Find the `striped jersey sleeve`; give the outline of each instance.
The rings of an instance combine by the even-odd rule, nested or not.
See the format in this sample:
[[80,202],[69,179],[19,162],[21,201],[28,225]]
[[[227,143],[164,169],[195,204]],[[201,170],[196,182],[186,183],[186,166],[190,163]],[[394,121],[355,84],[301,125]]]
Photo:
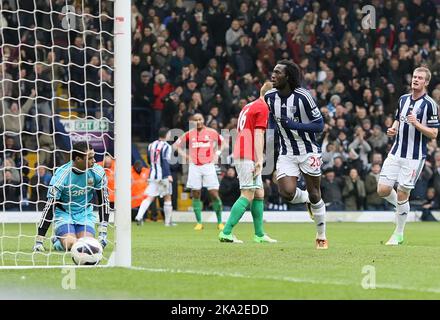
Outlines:
[[322,115],[316,103],[309,92],[303,88],[299,88],[294,91],[299,92],[298,99],[301,102],[305,112],[310,122],[316,121],[322,119]]
[[440,127],[440,125],[438,115],[438,106],[435,101],[432,98],[428,97],[426,98],[427,108],[427,126],[429,127],[436,128]]

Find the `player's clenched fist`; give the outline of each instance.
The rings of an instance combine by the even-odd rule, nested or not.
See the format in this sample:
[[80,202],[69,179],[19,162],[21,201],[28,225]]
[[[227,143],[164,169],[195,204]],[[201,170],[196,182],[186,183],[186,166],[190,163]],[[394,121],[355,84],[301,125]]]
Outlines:
[[392,137],[396,135],[397,133],[397,129],[392,127],[390,128],[388,128],[387,131],[387,136]]
[[409,114],[407,117],[408,124],[409,123],[413,125],[417,122],[418,122],[416,115],[412,114]]

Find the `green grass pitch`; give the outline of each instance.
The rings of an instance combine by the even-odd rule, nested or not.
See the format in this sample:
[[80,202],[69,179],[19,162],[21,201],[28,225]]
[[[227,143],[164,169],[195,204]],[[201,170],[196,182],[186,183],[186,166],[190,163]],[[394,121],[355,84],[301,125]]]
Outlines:
[[[388,238],[394,227],[391,223],[328,223],[327,230],[330,246],[329,250],[316,250],[314,246],[315,228],[313,224],[274,223],[266,224],[266,232],[280,242],[276,244],[257,244],[252,242],[253,227],[251,223],[241,223],[233,230],[240,240],[245,240],[244,244],[219,243],[215,224],[206,224],[203,231],[193,231],[193,224],[181,223],[175,228],[165,228],[161,222],[149,222],[142,226],[132,225],[132,246],[133,268],[91,268],[75,270],[75,289],[67,290],[62,288],[67,272],[60,269],[0,270],[0,298],[64,298],[135,299],[371,299],[440,299],[440,274],[438,270],[440,262],[440,223],[407,223],[405,244],[398,247],[388,247],[383,244]],[[17,232],[18,225],[2,225],[2,252],[15,250],[12,239],[3,237]],[[21,251],[29,253],[33,242],[31,238],[21,240]],[[21,233],[31,234],[36,225],[22,225]],[[3,265],[15,262],[3,254]],[[375,288],[363,289],[362,284],[372,284],[375,279]]]

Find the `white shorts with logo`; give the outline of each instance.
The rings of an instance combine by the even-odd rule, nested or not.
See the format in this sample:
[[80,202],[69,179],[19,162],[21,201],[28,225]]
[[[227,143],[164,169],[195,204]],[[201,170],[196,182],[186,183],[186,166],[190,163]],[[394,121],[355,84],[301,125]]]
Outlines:
[[153,197],[157,196],[162,197],[166,195],[172,195],[172,184],[168,179],[165,179],[161,180],[149,180],[149,183],[146,190],[146,195]]
[[189,165],[188,178],[186,186],[187,188],[197,190],[201,190],[205,186],[208,190],[219,189],[219,183],[215,167],[212,163],[201,165],[197,165],[190,163]]
[[307,154],[298,156],[296,155],[279,155],[276,166],[277,174],[277,180],[287,176],[299,177],[301,172],[308,175],[313,176],[321,176],[321,170],[322,158],[321,154],[317,153],[309,153]]
[[246,159],[242,159],[240,160],[235,160],[235,166],[237,173],[240,185],[240,189],[258,189],[263,188],[262,178],[261,174],[255,177],[253,173],[255,166],[254,161]]
[[407,189],[413,189],[422,170],[425,162],[425,159],[416,160],[403,158],[390,154],[385,160],[381,171],[378,183],[383,185],[394,186],[397,181],[398,185]]

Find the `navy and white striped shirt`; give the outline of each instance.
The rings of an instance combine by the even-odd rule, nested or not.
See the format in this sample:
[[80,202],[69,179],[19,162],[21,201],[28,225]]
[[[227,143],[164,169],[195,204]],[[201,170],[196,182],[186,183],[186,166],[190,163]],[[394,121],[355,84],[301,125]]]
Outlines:
[[272,89],[265,94],[264,98],[269,107],[272,119],[276,124],[276,130],[279,138],[280,154],[285,155],[289,154],[298,155],[304,155],[308,153],[321,153],[321,147],[316,138],[314,133],[301,130],[295,130],[285,129],[280,122],[280,117],[287,117],[300,123],[310,123],[322,119],[321,113],[309,92],[303,88],[296,88],[290,96],[286,97],[280,96],[277,89]]
[[162,180],[166,178],[171,175],[169,163],[171,156],[172,148],[166,141],[157,140],[148,145],[148,160],[151,166],[150,171],[149,180]]
[[438,117],[438,107],[434,100],[426,94],[416,100],[413,100],[411,94],[405,94],[400,97],[398,107],[395,118],[399,123],[398,131],[396,139],[391,149],[391,154],[395,155],[402,158],[419,160],[426,158],[428,138],[407,121],[407,116],[411,113],[415,114],[419,122],[427,127],[438,128],[440,125]]

